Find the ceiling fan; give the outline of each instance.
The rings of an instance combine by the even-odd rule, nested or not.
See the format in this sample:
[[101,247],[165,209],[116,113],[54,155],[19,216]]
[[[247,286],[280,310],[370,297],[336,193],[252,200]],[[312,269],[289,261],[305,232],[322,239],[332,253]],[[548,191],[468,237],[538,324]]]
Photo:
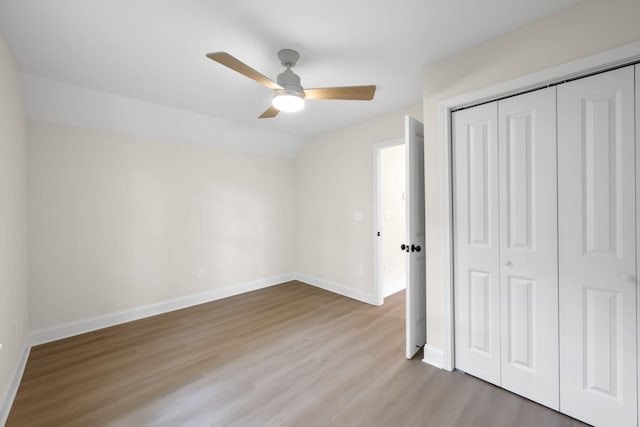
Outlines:
[[278,52],[278,58],[286,70],[278,75],[277,83],[273,81],[226,52],[207,53],[207,57],[273,90],[274,94],[271,106],[258,117],[261,118],[274,118],[280,111],[293,112],[303,109],[305,100],[327,99],[338,100],[372,100],[376,89],[376,85],[337,87],[305,89],[301,86],[300,77],[290,69],[297,64],[299,53],[292,49],[283,49]]

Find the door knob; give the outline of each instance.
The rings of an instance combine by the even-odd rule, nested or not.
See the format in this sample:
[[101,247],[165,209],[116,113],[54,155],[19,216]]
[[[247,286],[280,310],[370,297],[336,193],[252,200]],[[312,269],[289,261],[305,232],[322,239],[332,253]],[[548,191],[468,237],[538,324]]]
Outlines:
[[630,284],[636,284],[636,280],[635,276],[632,275],[627,273],[623,273],[621,276],[622,279],[626,282]]
[[421,247],[419,245],[415,246],[412,243],[411,248],[411,252],[419,252],[421,251]]
[[513,263],[509,260],[505,260],[504,263],[504,265],[508,267],[512,267],[513,265]]

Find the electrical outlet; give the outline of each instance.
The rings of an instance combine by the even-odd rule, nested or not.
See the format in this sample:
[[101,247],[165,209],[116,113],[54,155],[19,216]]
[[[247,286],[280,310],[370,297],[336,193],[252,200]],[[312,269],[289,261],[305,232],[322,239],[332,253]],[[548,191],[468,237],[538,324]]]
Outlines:
[[199,268],[197,273],[198,277],[199,278],[201,279],[205,277],[205,270],[203,268]]

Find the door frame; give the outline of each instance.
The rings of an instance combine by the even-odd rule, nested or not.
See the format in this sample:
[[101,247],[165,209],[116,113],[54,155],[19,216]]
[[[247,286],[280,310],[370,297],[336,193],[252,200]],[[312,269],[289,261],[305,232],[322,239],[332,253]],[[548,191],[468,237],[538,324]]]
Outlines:
[[451,152],[452,140],[452,113],[456,110],[546,87],[593,74],[635,63],[640,60],[640,42],[635,42],[630,44],[550,68],[531,74],[444,100],[439,103],[439,120],[438,131],[441,148],[442,178],[442,195],[441,202],[444,225],[443,246],[442,277],[443,331],[442,368],[451,371],[455,368],[454,357],[454,325],[453,288],[454,284],[453,269],[453,219],[452,156]]
[[395,146],[405,145],[405,141],[404,137],[399,137],[394,139],[374,144],[373,149],[373,220],[374,251],[373,253],[374,265],[374,285],[375,289],[374,294],[375,300],[377,305],[382,305],[384,302],[384,289],[381,278],[382,276],[382,257],[381,242],[377,235],[382,227],[382,220],[383,216],[381,210],[380,183],[381,176],[380,171],[380,154],[383,149]]

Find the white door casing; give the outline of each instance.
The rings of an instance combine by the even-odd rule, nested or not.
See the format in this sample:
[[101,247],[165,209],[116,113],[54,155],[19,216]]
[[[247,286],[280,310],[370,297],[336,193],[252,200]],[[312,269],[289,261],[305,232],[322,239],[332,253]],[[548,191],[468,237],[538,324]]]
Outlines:
[[492,383],[500,385],[500,310],[499,287],[499,244],[497,110],[497,102],[455,112],[452,116],[453,131],[452,146],[453,163],[454,265],[454,280],[455,366],[459,369]]
[[[636,277],[637,279],[638,267],[640,264],[640,252],[638,249],[638,244],[640,240],[640,172],[640,149],[637,148],[640,147],[640,65],[635,65],[635,107],[636,115],[635,119],[636,141],[636,164],[635,162],[636,170]],[[636,327],[636,340],[640,330],[640,316],[636,313],[637,322]],[[637,390],[638,398],[637,407],[638,405],[638,419],[640,422],[640,390]],[[636,288],[636,296],[637,300],[636,307],[636,311],[640,305],[640,292],[639,293]],[[639,366],[637,373],[640,373],[640,353],[637,356]]]
[[558,185],[559,223],[560,411],[599,426],[637,426],[636,293],[636,258],[634,98],[634,68],[630,66],[558,86]]
[[423,124],[409,116],[405,116],[406,169],[406,240],[405,244],[408,248],[406,267],[406,357],[410,359],[426,344],[426,279],[425,234],[425,201],[424,168],[424,135]]
[[500,224],[501,382],[502,387],[554,409],[559,410],[558,345],[557,211],[556,140],[556,88],[552,87],[498,101],[498,126]]

